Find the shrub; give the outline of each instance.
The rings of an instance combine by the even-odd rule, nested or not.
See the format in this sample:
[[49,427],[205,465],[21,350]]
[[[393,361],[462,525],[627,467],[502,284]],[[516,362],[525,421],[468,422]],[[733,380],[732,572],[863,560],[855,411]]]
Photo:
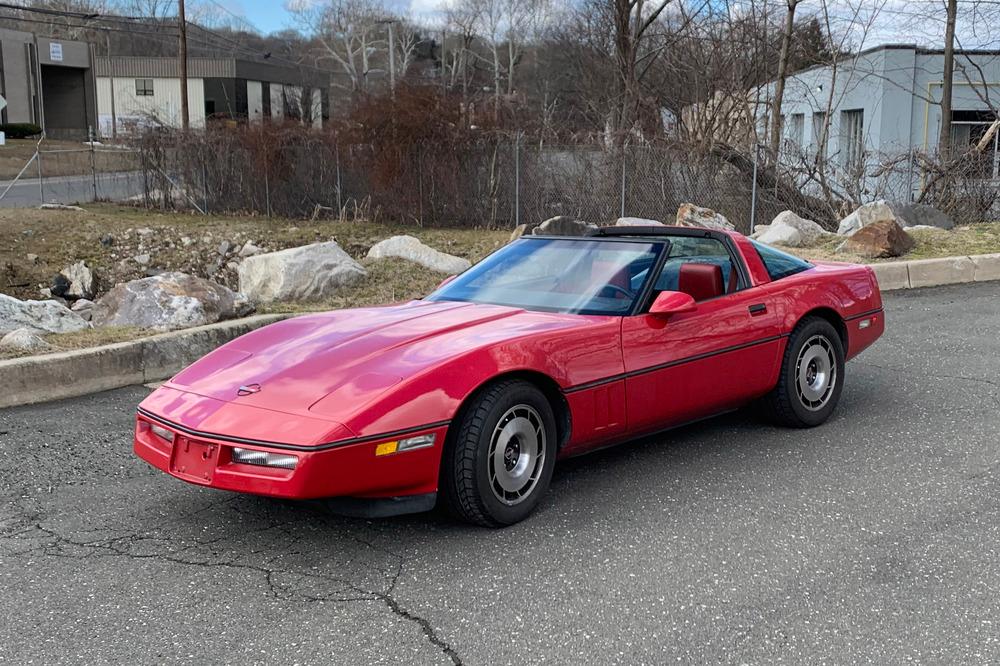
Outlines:
[[41,127],[32,123],[8,123],[4,124],[0,124],[0,131],[4,132],[8,138],[19,139],[40,135],[42,131]]

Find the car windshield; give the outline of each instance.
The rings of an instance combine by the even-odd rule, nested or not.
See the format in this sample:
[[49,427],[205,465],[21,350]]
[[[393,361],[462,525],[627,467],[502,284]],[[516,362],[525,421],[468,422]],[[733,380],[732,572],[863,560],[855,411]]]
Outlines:
[[520,239],[494,253],[430,295],[427,300],[498,304],[533,310],[580,314],[623,315],[630,313],[638,296],[643,290],[652,266],[668,243],[662,242],[543,239]]

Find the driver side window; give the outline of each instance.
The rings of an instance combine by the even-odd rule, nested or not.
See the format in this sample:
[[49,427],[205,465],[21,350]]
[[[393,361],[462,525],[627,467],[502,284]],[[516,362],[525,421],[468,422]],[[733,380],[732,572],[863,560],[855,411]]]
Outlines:
[[678,291],[690,294],[696,301],[702,301],[732,293],[742,288],[739,271],[735,267],[732,255],[723,242],[712,238],[694,237],[673,237],[671,241],[670,251],[654,286],[655,291]]

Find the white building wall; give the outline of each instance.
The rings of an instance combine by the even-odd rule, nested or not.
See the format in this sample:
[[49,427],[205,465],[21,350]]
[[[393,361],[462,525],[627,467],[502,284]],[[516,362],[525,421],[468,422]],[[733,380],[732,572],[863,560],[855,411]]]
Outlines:
[[313,88],[311,96],[311,112],[312,126],[317,129],[322,128],[323,123],[322,114],[322,97],[321,90],[317,88]]
[[[179,78],[153,78],[153,95],[136,95],[136,78],[97,77],[97,94],[99,127],[102,135],[110,136],[112,132],[112,106],[116,119],[117,131],[123,135],[145,127],[156,126],[181,127],[181,90]],[[203,128],[205,124],[204,80],[200,78],[190,78],[188,82],[189,121],[192,128]]]
[[247,80],[247,111],[249,122],[260,122],[263,117],[263,94],[262,83],[259,81]]

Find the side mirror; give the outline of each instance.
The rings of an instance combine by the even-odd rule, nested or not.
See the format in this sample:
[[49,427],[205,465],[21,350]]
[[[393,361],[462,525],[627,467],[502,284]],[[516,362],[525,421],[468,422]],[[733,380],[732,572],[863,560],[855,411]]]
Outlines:
[[675,314],[691,312],[696,310],[697,306],[692,296],[686,293],[674,291],[663,291],[658,295],[649,309],[649,313],[655,315],[663,317],[668,317]]
[[453,280],[458,276],[456,275],[449,275],[441,281],[438,285],[435,290],[440,289]]

